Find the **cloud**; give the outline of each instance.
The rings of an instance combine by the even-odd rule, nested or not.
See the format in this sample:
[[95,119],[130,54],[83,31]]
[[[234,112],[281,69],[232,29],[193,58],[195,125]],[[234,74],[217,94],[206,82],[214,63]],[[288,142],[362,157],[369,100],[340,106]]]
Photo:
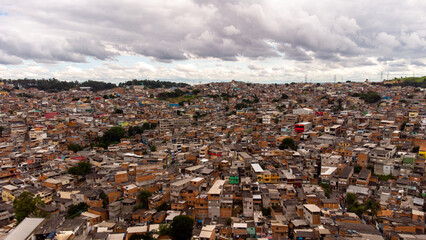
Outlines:
[[3,53],[5,52],[0,51],[0,64],[8,65],[12,65],[21,64],[22,62],[22,60],[18,57],[14,56],[10,56],[10,55]]
[[247,67],[252,70],[263,70],[264,68],[264,67],[254,64],[252,64],[252,63],[247,66]]
[[281,52],[283,52],[286,58],[301,61],[308,61],[312,60],[312,57],[305,51],[302,48],[298,47],[294,47],[288,44],[286,45],[279,45],[278,50]]
[[[208,73],[208,68],[197,65],[187,68],[195,61],[211,61],[215,64],[241,63],[246,72],[230,69],[221,73],[228,77],[234,70],[242,78],[253,75],[252,71],[264,70],[262,77],[268,75],[267,69],[272,69],[271,60],[276,64],[297,64],[306,71],[333,71],[334,67],[356,68],[361,71],[366,67],[386,68],[396,61],[402,60],[406,68],[419,67],[421,72],[425,67],[419,63],[424,62],[426,41],[426,19],[421,17],[426,10],[426,2],[421,0],[405,1],[388,0],[366,1],[318,1],[246,0],[236,1],[214,0],[141,1],[135,0],[115,1],[103,0],[81,1],[27,0],[5,0],[0,3],[0,64],[8,65],[21,64],[33,61],[39,64],[72,63],[89,63],[94,60],[108,62],[124,55],[152,58],[151,66],[141,66],[133,73],[150,72],[151,76],[161,76],[158,66],[162,66],[177,76],[192,78],[188,73],[203,72]],[[120,66],[107,71],[124,71]],[[91,77],[96,73],[83,71]],[[177,61],[181,65],[168,64]],[[97,73],[97,77],[106,75]],[[373,58],[378,61],[367,60]],[[249,63],[256,62],[256,66]]]
[[387,34],[388,33],[382,32],[378,34],[376,39],[378,48],[379,47],[386,47],[392,49],[400,45],[400,43],[396,38],[395,36]]
[[239,30],[232,25],[230,25],[225,27],[224,28],[224,34],[228,36],[236,35],[240,33],[240,30]]
[[183,72],[193,72],[197,71],[197,68],[192,64],[177,64],[176,69],[177,70]]

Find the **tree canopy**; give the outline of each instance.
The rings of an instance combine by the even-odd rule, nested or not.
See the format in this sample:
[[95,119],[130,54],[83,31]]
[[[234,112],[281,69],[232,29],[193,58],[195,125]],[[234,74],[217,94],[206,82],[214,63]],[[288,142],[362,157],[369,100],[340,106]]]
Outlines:
[[43,207],[45,205],[43,201],[42,201],[40,197],[34,197],[34,194],[30,193],[31,192],[24,191],[22,194],[13,201],[13,207],[16,219],[18,224],[22,221],[27,217],[45,217],[49,214],[47,212],[39,209],[39,207]]
[[133,126],[129,127],[127,132],[128,136],[133,136],[137,134],[142,134],[145,130],[149,130],[154,129],[158,126],[157,125],[156,123],[150,123],[146,122],[141,126]]
[[186,87],[191,85],[184,83],[180,83],[165,81],[154,80],[150,80],[144,79],[146,80],[141,80],[133,79],[133,80],[122,83],[121,83],[118,85],[123,87],[126,86],[139,85],[143,85],[144,87],[153,89],[158,88],[163,88],[182,87]]
[[89,207],[86,203],[82,202],[76,205],[70,205],[67,211],[66,217],[70,219],[74,218],[78,216],[83,212],[87,211],[87,210]]
[[360,97],[358,98],[362,99],[367,103],[375,103],[381,100],[381,96],[376,92],[372,91],[368,91],[367,93],[355,93],[351,95],[354,97]]
[[354,173],[358,173],[362,170],[362,166],[358,165],[355,165],[354,168]]
[[65,81],[61,81],[55,78],[49,79],[29,79],[25,78],[23,79],[19,79],[13,80],[9,79],[7,80],[3,79],[0,81],[10,84],[24,88],[28,89],[31,88],[35,88],[46,91],[51,92],[67,91],[71,89],[82,87],[90,87],[92,91],[97,91],[111,89],[117,87],[115,84],[111,83],[90,80],[83,82],[79,82],[75,81],[73,82]]
[[127,239],[132,240],[155,240],[155,238],[154,238],[152,233],[150,232],[146,233],[140,234],[133,234]]
[[332,188],[331,188],[330,184],[326,183],[320,183],[319,185],[323,188],[325,196],[328,198],[329,198],[332,192]]
[[138,195],[139,205],[134,208],[136,209],[148,209],[149,197],[152,195],[151,192],[150,192],[146,190],[141,190]]
[[123,114],[123,110],[121,109],[117,109],[113,112],[116,114]]
[[69,168],[68,171],[69,174],[80,176],[84,176],[90,173],[91,173],[91,164],[89,163],[83,162],[79,162],[77,165]]
[[287,149],[297,150],[297,146],[292,138],[287,138],[283,139],[281,143],[278,147],[278,148],[282,150]]
[[99,145],[105,148],[114,143],[116,143],[120,142],[120,140],[126,136],[126,131],[121,127],[116,126],[118,127],[113,127],[111,128],[107,131],[104,134],[100,139],[99,137]]
[[360,216],[365,213],[369,214],[372,218],[374,220],[377,216],[377,214],[380,209],[380,204],[375,200],[371,198],[367,199],[364,203],[360,204],[357,200],[357,195],[352,193],[347,193],[346,198],[346,206],[348,210],[348,211],[353,212]]
[[158,99],[163,100],[167,99],[168,98],[175,98],[189,94],[189,92],[180,90],[181,89],[176,89],[172,92],[162,92],[158,94]]
[[74,152],[74,153],[78,153],[76,152],[83,150],[82,146],[78,145],[80,144],[71,143],[69,145],[68,143],[67,149]]
[[172,220],[170,232],[171,236],[174,240],[187,240],[191,239],[193,229],[194,221],[191,217],[184,215],[181,215],[174,217],[173,222]]

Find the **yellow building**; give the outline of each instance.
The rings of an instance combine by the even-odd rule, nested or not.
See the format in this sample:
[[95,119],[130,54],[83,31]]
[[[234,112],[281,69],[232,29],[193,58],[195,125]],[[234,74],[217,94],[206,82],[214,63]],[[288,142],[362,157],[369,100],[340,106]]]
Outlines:
[[5,185],[4,187],[3,185],[2,196],[2,200],[6,202],[10,201],[14,201],[17,196],[17,191],[19,188],[15,186],[11,185]]
[[35,193],[35,197],[40,197],[40,198],[43,202],[47,204],[51,202],[52,201],[52,197],[53,195],[51,191],[45,190],[40,192],[39,191],[36,195]]
[[277,172],[273,172],[266,170],[265,170],[262,175],[263,179],[263,183],[273,183],[271,184],[279,183],[279,174]]

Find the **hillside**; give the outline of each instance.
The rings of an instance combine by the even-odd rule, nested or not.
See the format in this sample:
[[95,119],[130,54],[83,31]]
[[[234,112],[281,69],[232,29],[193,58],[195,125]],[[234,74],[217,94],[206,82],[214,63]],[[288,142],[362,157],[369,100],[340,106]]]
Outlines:
[[423,77],[411,77],[401,78],[389,80],[382,81],[384,85],[403,86],[401,87],[409,86],[426,88],[426,76],[421,76]]

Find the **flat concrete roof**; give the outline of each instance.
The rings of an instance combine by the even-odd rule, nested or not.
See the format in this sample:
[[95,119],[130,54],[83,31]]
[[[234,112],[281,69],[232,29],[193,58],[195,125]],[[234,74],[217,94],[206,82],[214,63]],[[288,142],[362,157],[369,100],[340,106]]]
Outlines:
[[185,168],[185,170],[192,171],[193,171],[206,167],[203,165],[195,165],[197,166],[193,166],[191,167]]
[[303,206],[311,212],[321,212],[321,209],[317,206],[313,204],[304,204]]
[[27,239],[35,229],[37,229],[40,225],[45,219],[46,218],[29,218],[27,217],[4,239],[7,240],[12,240]]
[[194,179],[192,178],[185,178],[187,179],[183,179],[175,182],[169,185],[174,186],[180,186],[187,183],[192,180]]
[[127,233],[146,233],[148,230],[148,226],[134,226],[136,227],[131,227],[127,228]]
[[198,177],[195,178],[190,181],[197,182],[204,180],[204,178]]
[[210,189],[208,192],[208,194],[221,194],[222,190],[222,186],[224,185],[225,181],[226,180],[217,180],[214,184]]

